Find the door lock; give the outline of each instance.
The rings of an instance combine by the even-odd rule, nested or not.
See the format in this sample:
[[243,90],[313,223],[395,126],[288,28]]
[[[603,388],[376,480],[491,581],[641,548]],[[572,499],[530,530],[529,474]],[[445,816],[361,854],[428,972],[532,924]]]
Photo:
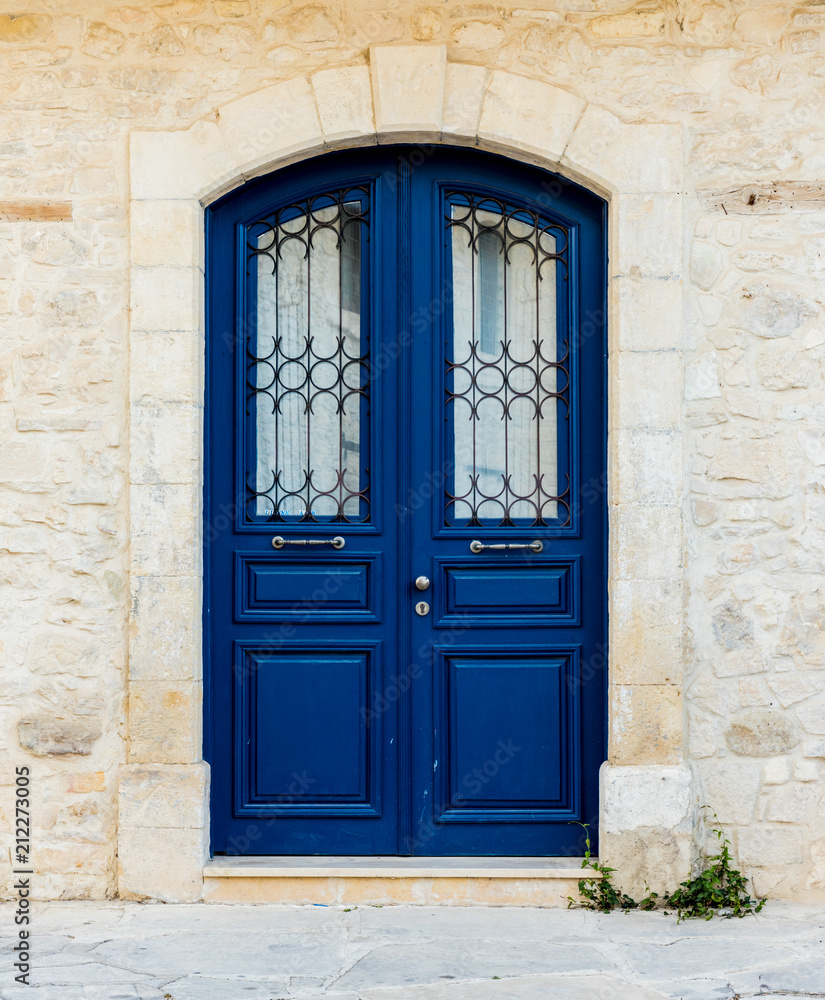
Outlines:
[[415,604],[415,609],[416,613],[420,616],[425,616],[429,613],[430,609],[430,605],[425,601],[421,601]]
[[430,586],[430,579],[427,577],[422,575],[415,579],[415,586],[417,590],[422,591],[427,590]]

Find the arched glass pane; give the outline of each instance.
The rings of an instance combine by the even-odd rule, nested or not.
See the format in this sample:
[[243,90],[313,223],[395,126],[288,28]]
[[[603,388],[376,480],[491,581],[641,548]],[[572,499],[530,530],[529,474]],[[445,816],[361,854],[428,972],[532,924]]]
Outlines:
[[366,472],[368,399],[369,395],[366,326],[361,313],[366,268],[362,267],[362,248],[369,222],[368,191],[358,188],[317,197],[284,208],[248,228],[249,273],[254,294],[249,346],[248,409],[254,420],[247,474],[249,517],[285,522],[362,522],[369,519],[369,485]]
[[537,214],[487,198],[455,193],[449,194],[447,220],[452,280],[452,343],[448,345],[446,403],[453,469],[452,490],[447,490],[446,525],[544,525],[560,519],[560,512],[558,439],[560,408],[567,405],[566,361],[559,353],[557,331],[557,276],[567,237],[564,230],[541,219]]

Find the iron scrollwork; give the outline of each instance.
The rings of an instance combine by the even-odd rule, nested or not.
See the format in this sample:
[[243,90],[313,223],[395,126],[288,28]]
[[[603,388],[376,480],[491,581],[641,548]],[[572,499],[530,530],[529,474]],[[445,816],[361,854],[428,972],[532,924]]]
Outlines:
[[[454,434],[459,420],[469,419],[472,460],[466,463],[466,477],[457,470],[445,493],[445,525],[476,526],[566,526],[570,521],[570,479],[566,472],[564,491],[555,486],[556,446],[551,455],[542,440],[541,421],[561,413],[566,422],[569,418],[569,346],[566,340],[557,346],[555,305],[552,316],[540,315],[541,285],[559,269],[564,282],[568,277],[569,230],[562,225],[542,218],[538,213],[491,197],[455,191],[447,192],[446,237],[455,247],[457,230],[470,255],[472,317],[461,317],[469,326],[467,341],[456,335],[445,359],[445,403]],[[508,327],[507,284],[513,258],[520,254],[522,281],[529,269],[533,288],[535,336],[515,338]],[[494,340],[485,329],[491,307],[485,303],[482,285],[484,274],[480,254],[491,252],[498,256],[498,280],[503,290],[504,305],[500,308]],[[480,418],[480,407],[485,407],[488,433],[491,427],[490,408],[495,409],[504,425],[494,471],[483,469],[479,456],[485,429]],[[514,410],[518,408],[522,424],[528,418],[536,424],[530,440],[531,474],[513,475],[514,453],[525,445],[525,433],[515,445]],[[478,315],[486,306],[488,315]],[[552,465],[552,477],[545,471]]]
[[[369,188],[351,187],[286,205],[247,228],[247,270],[256,269],[259,294],[256,327],[247,339],[247,414],[252,414],[258,439],[257,471],[247,478],[247,518],[283,522],[362,523],[369,520],[370,498],[369,471],[362,460],[365,449],[370,390],[368,341],[360,319],[361,248],[368,238]],[[281,277],[286,256],[301,263],[306,302],[289,318],[281,301],[297,295],[294,275]],[[268,279],[276,284],[263,292],[272,300],[267,334],[262,333],[261,286]],[[323,286],[332,269],[338,268],[338,303],[331,304]],[[317,297],[326,295],[319,324],[326,324],[322,330],[313,327]],[[307,464],[302,469],[295,466],[297,449]],[[299,447],[287,448],[286,441],[290,434]],[[313,288],[313,263],[319,275]],[[267,434],[267,448],[262,448],[262,434]],[[277,284],[293,280],[290,289]]]

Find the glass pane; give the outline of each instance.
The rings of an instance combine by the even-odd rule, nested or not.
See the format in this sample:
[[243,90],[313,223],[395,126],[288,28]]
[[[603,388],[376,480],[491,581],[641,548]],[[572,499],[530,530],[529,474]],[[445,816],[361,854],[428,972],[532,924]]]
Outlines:
[[362,244],[368,219],[366,191],[359,189],[323,196],[282,210],[273,218],[254,225],[249,232],[250,266],[255,275],[255,332],[249,368],[249,412],[254,418],[255,458],[246,478],[251,492],[248,514],[282,522],[317,521],[361,522],[369,519],[369,486],[366,478],[368,379],[366,338],[362,333]]
[[448,425],[452,429],[453,489],[447,494],[446,523],[453,525],[543,525],[558,519],[566,504],[559,493],[558,462],[559,405],[567,405],[566,359],[559,359],[556,324],[557,267],[566,246],[566,233],[527,211],[511,208],[497,201],[466,195],[451,195],[447,220],[452,256],[453,327],[452,352],[446,361]]

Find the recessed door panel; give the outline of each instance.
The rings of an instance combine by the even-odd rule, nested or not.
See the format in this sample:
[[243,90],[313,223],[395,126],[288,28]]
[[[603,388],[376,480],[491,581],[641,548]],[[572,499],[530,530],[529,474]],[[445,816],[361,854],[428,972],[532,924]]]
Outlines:
[[535,822],[540,813],[545,819],[550,811],[570,811],[569,793],[578,763],[570,728],[578,726],[569,695],[575,686],[577,650],[530,652],[523,649],[486,651],[465,649],[460,652],[441,655],[441,700],[436,722],[443,754],[444,780],[440,785],[441,821],[474,818],[478,821]]
[[308,644],[297,648],[292,645],[280,649],[239,647],[236,656],[236,696],[242,752],[238,770],[239,796],[236,807],[240,813],[260,814],[272,809],[280,815],[376,815],[380,768],[380,719],[377,726],[364,710],[380,677],[378,650],[371,648],[313,648]]
[[380,597],[379,557],[350,555],[327,559],[316,556],[292,557],[280,553],[262,557],[256,554],[238,553],[236,564],[237,596],[236,622],[249,620],[294,622],[299,617],[305,621],[379,621]]
[[490,627],[512,625],[577,624],[579,560],[539,560],[531,556],[520,561],[504,557],[438,563],[439,626],[451,626],[470,621],[477,627]]

